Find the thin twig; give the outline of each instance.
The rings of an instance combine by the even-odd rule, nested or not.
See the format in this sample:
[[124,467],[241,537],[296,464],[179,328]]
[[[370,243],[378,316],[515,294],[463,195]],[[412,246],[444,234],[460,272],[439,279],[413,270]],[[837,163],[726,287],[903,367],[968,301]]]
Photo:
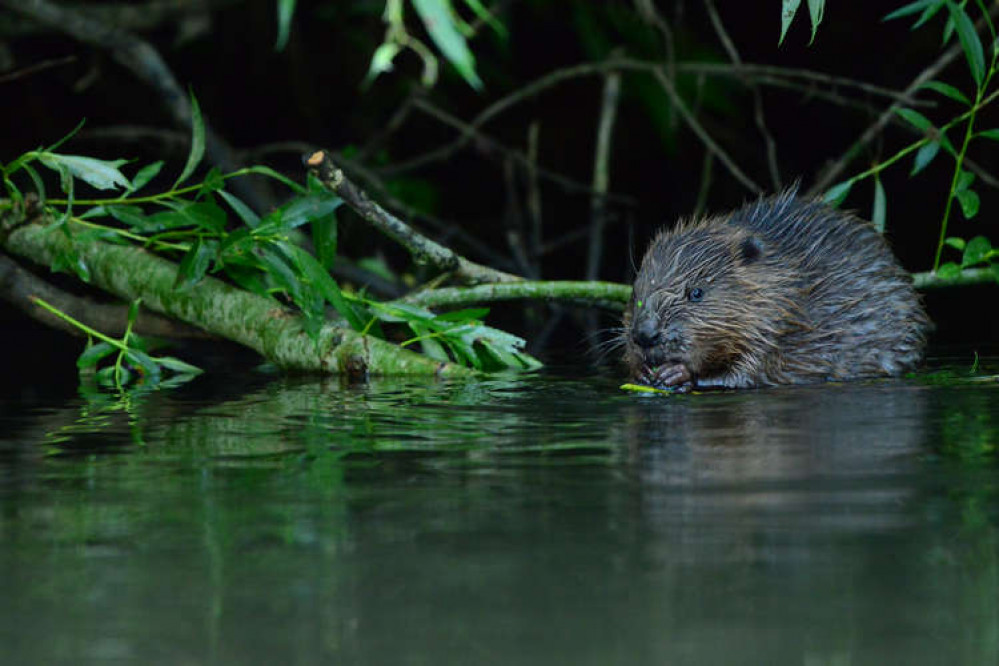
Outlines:
[[[190,127],[192,122],[192,110],[188,97],[159,53],[146,41],[133,34],[92,18],[83,8],[75,11],[46,0],[0,0],[0,5],[65,33],[77,40],[109,51],[114,59],[157,92],[176,122],[181,126]],[[235,171],[237,167],[231,148],[205,122],[206,151],[210,160],[225,172]],[[267,207],[267,201],[244,180],[233,184],[240,194],[260,210]]]
[[77,57],[72,55],[60,58],[44,60],[34,64],[0,76],[0,84],[6,83],[35,74],[48,69],[65,65],[76,61]]
[[528,248],[532,271],[529,275],[537,278],[540,274],[540,252],[543,241],[543,220],[541,198],[541,190],[539,182],[537,165],[540,141],[540,121],[535,120],[530,123],[528,128],[527,149],[528,166],[525,170],[525,176],[527,192],[526,199],[526,207],[530,224],[530,231]]
[[599,273],[603,244],[604,229],[607,215],[606,194],[609,188],[610,168],[611,140],[619,103],[621,83],[621,72],[611,72],[606,75],[601,100],[594,158],[591,203],[590,237],[585,275],[588,280],[596,280]]
[[[781,190],[781,180],[777,161],[775,141],[766,125],[763,110],[762,97],[758,86],[754,81],[748,84],[753,99],[754,111],[754,120],[765,143],[767,158],[767,162],[772,182],[775,190]],[[726,30],[716,9],[713,0],[706,0],[706,7],[715,30],[732,63],[738,66],[742,65],[742,60],[735,46]]]
[[[425,100],[418,100],[415,106],[441,121],[474,138],[478,144],[513,160],[527,169],[530,165],[529,158],[522,152],[508,148],[489,136],[478,132],[467,123],[436,107]],[[588,194],[593,194],[590,186],[548,169],[535,165],[537,176],[562,187],[566,192]],[[381,174],[392,175],[414,168],[413,162],[398,163],[379,170]],[[607,200],[625,206],[636,206],[637,202],[633,197],[616,194],[607,194]],[[458,149],[457,142],[444,147],[446,154],[433,151],[440,154],[432,160],[428,160],[427,163],[450,157],[452,149]],[[430,152],[423,156],[429,158]]]
[[762,193],[762,188],[757,184],[736,165],[734,161],[714,140],[707,132],[693,114],[687,108],[682,98],[677,92],[671,79],[666,74],[661,68],[654,71],[654,75],[669,98],[671,102],[690,128],[705,146],[707,150],[711,151],[736,179],[754,194]]
[[430,263],[441,271],[452,272],[456,278],[469,283],[518,281],[520,277],[474,263],[419,233],[387,211],[349,180],[340,168],[336,165],[327,151],[320,150],[304,157],[306,165],[325,187],[337,194],[351,208],[380,231],[399,243],[411,253],[418,263]]
[[[940,55],[936,61],[917,75],[905,90],[902,97],[894,102],[865,130],[857,141],[847,149],[841,157],[824,170],[809,189],[805,196],[818,196],[830,187],[839,177],[856,156],[876,137],[882,132],[884,128],[896,115],[896,111],[903,106],[910,106],[914,96],[924,83],[933,79],[963,52],[960,43],[955,43]],[[976,22],[976,30],[982,31],[988,23],[983,18]],[[999,3],[993,5],[989,13],[993,19],[999,13]]]

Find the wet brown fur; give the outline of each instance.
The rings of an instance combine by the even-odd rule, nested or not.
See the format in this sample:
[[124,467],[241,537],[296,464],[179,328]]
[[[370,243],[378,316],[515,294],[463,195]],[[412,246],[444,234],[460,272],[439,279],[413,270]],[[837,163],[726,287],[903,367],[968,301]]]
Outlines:
[[729,215],[682,223],[657,235],[645,254],[624,319],[625,360],[635,380],[656,384],[659,367],[682,366],[690,375],[684,385],[737,388],[897,375],[913,368],[921,358],[930,325],[907,273],[899,266],[882,236],[867,222],[818,202],[798,199],[793,190],[749,204]]

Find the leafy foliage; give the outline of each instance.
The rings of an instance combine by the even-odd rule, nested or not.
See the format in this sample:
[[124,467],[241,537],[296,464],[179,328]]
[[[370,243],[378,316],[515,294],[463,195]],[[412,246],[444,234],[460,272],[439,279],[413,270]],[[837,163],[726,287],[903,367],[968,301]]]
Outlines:
[[[48,232],[65,234],[69,238],[92,237],[115,243],[134,243],[178,262],[175,288],[189,289],[209,275],[219,275],[252,292],[296,306],[302,315],[305,332],[318,342],[318,334],[327,322],[329,306],[354,330],[384,338],[403,339],[402,346],[415,346],[434,359],[459,363],[480,370],[537,368],[538,362],[523,352],[524,340],[481,323],[488,310],[465,310],[438,315],[426,309],[402,303],[384,303],[342,289],[330,273],[337,251],[337,210],[343,202],[311,177],[304,187],[264,167],[250,167],[226,175],[211,169],[200,183],[185,185],[201,162],[204,152],[204,124],[196,100],[191,98],[193,129],[190,154],[173,187],[157,194],[137,194],[161,172],[162,161],[140,167],[130,180],[121,170],[126,160],[106,160],[54,152],[54,147],[28,153],[0,169],[9,196],[16,201],[24,197],[12,178],[19,170],[27,174],[44,197],[43,181],[31,165],[36,162],[58,173],[65,199],[48,198],[44,203],[57,221]],[[175,359],[150,357],[130,328],[123,339],[115,342],[46,305],[54,313],[101,341],[89,347],[80,358],[81,369],[91,369],[117,351],[114,366],[96,371],[99,382],[121,387],[137,376],[157,380],[164,370],[189,373],[196,370]],[[230,179],[252,173],[270,177],[291,188],[293,195],[286,204],[261,217],[226,187]],[[79,254],[72,251],[57,258],[52,270],[71,270],[86,282],[90,270]],[[76,180],[98,190],[119,190],[124,193],[114,198],[76,199]],[[74,215],[73,206],[86,206],[84,213]],[[304,249],[310,243],[316,254]]]
[[[825,200],[838,204],[846,197],[854,183],[872,176],[875,182],[875,207],[872,217],[878,225],[883,224],[885,215],[883,204],[885,194],[879,176],[880,172],[911,153],[915,153],[910,177],[918,176],[941,152],[954,160],[953,173],[941,222],[939,238],[934,257],[933,270],[941,277],[948,279],[957,277],[962,269],[991,262],[996,256],[989,252],[976,252],[963,258],[960,264],[953,262],[941,264],[941,255],[946,244],[966,251],[963,241],[948,236],[948,227],[952,210],[957,206],[966,220],[976,218],[980,208],[980,197],[973,187],[975,174],[966,168],[966,156],[970,143],[976,139],[999,140],[999,128],[975,132],[975,121],[981,110],[999,97],[999,91],[991,86],[999,58],[999,43],[989,14],[983,3],[957,3],[952,0],[915,0],[888,14],[884,20],[918,16],[912,26],[914,30],[927,25],[936,16],[944,17],[942,45],[946,45],[956,34],[974,85],[974,95],[968,95],[955,85],[935,80],[924,83],[921,87],[939,94],[960,105],[966,110],[939,126],[922,113],[909,108],[896,109],[897,115],[922,134],[921,138],[875,166],[829,189]],[[984,47],[968,10],[973,7],[978,7],[990,36],[989,49]],[[954,145],[946,133],[956,128],[963,128],[964,134],[959,146]],[[988,241],[984,236],[977,236],[975,248],[981,248]]]
[[[474,55],[468,45],[468,39],[474,35],[474,29],[460,17],[449,0],[411,0],[412,5],[424,28],[439,51],[470,86],[481,91],[483,84],[476,71]],[[433,51],[407,29],[404,18],[404,0],[387,0],[383,18],[388,26],[384,40],[373,55],[366,79],[368,83],[381,74],[392,71],[395,58],[408,49],[416,54],[423,62],[422,84],[428,87],[433,86],[438,78],[438,59]],[[479,0],[465,0],[464,4],[480,19],[501,35],[505,35],[505,29],[485,8]]]
[[[779,45],[783,43],[786,34],[795,16],[800,5],[801,0],[782,0],[781,17],[781,30],[779,40]],[[811,23],[811,35],[809,43],[814,42],[818,27],[822,20],[824,12],[825,0],[808,0],[808,6]]]

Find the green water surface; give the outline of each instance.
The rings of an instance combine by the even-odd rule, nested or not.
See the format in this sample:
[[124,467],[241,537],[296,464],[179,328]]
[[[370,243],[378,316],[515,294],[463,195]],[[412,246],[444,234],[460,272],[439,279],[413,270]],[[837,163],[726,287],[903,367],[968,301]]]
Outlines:
[[612,374],[578,377],[547,371],[535,376],[456,382],[380,380],[348,387],[335,380],[274,379],[251,374],[202,380],[176,391],[133,396],[128,403],[10,394],[0,411],[0,664],[984,664],[999,664],[999,483],[995,447],[999,439],[999,385],[989,381],[938,384],[914,380],[663,397],[623,392]]

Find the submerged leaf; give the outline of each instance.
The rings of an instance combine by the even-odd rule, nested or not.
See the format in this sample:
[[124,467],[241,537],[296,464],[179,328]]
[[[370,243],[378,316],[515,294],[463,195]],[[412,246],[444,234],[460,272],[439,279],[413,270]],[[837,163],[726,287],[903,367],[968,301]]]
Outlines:
[[100,360],[117,351],[117,349],[108,343],[103,341],[88,346],[77,359],[76,363],[78,368],[82,370],[87,368],[94,367]]

